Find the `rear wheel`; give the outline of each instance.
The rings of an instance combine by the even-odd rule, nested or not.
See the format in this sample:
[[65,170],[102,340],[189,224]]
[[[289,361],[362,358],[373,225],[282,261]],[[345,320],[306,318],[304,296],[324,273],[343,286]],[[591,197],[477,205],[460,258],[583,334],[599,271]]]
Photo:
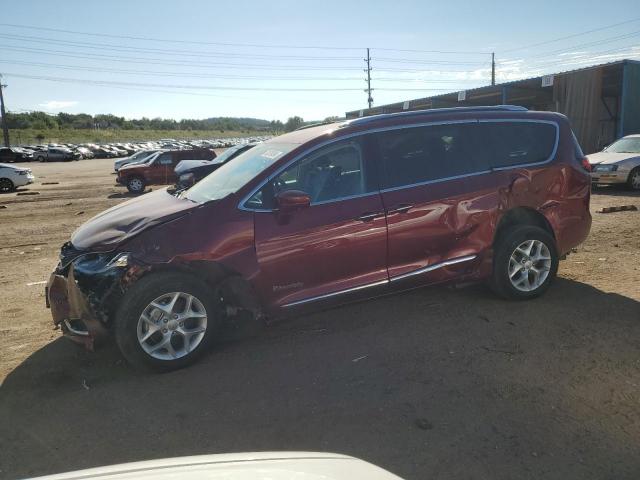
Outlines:
[[0,193],[6,193],[11,192],[15,190],[15,186],[13,182],[10,179],[6,178],[0,178]]
[[628,187],[633,190],[638,191],[640,191],[640,167],[635,167],[630,173],[627,182]]
[[557,274],[559,258],[553,237],[545,230],[536,226],[522,225],[511,228],[502,234],[496,245],[494,256],[494,269],[491,283],[494,290],[503,297],[517,300],[533,298],[544,293]]
[[144,181],[141,177],[136,176],[130,177],[127,181],[127,188],[129,192],[134,193],[142,193],[146,186]]
[[36,157],[37,161],[41,162],[45,162],[46,161],[46,157],[41,155]]
[[215,295],[207,286],[193,277],[179,273],[153,274],[134,285],[124,298],[116,316],[115,335],[118,346],[127,360],[135,366],[160,371],[168,371],[184,367],[192,363],[205,352],[218,326],[220,314],[214,301]]

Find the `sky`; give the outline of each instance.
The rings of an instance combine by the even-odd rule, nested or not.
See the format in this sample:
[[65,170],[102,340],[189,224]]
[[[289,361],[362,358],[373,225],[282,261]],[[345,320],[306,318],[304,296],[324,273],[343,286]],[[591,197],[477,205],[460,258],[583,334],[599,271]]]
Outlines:
[[490,82],[491,52],[495,52],[497,82],[569,70],[622,58],[640,59],[640,11],[635,0],[601,2],[577,0],[523,2],[503,1],[332,1],[297,1],[129,0],[90,1],[62,0],[0,0],[0,73],[4,76],[6,109],[15,112],[37,110],[53,113],[108,113],[129,118],[203,118],[226,116],[285,120],[295,115],[314,121],[367,107],[365,50],[370,47],[373,106],[486,85]]

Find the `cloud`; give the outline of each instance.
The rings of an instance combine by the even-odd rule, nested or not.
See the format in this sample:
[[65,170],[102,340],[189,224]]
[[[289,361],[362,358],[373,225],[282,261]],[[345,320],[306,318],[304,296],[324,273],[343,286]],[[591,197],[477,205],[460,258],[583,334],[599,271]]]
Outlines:
[[76,101],[65,101],[55,100],[51,100],[43,103],[39,104],[39,106],[49,110],[53,110],[58,109],[70,107],[79,103]]

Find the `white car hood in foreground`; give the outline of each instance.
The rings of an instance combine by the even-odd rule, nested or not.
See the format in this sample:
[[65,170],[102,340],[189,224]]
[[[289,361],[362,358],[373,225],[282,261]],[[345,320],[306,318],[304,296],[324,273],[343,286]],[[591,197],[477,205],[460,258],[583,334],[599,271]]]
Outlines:
[[40,480],[137,480],[323,480],[401,480],[400,478],[378,467],[358,459],[340,454],[305,452],[261,452],[257,453],[222,454],[181,457],[130,463],[89,469],[37,478]]
[[636,153],[619,153],[607,152],[603,151],[603,152],[594,153],[587,156],[589,163],[593,165],[598,164],[612,164],[626,160],[636,158],[640,159],[640,154]]

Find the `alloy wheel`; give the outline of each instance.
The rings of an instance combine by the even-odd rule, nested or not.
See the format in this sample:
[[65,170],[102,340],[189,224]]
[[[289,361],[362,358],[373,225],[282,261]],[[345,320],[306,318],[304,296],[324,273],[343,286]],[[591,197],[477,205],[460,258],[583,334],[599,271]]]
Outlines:
[[202,341],[207,329],[207,313],[201,301],[194,296],[183,292],[174,292],[164,294],[149,303],[140,316],[137,326],[137,338],[140,345],[147,354],[156,359],[163,360],[174,360],[185,356],[192,352]]
[[0,192],[7,193],[7,192],[11,192],[13,189],[13,184],[10,180],[6,179],[2,179],[1,181],[0,179]]
[[552,265],[551,254],[548,247],[541,240],[527,240],[519,245],[512,253],[509,261],[508,274],[512,285],[518,290],[525,292],[529,292],[537,289],[544,283],[548,276]]
[[632,174],[630,181],[631,187],[635,190],[640,190],[640,169],[639,169],[631,173],[631,176]]
[[143,187],[142,181],[139,179],[135,178],[131,180],[130,179],[129,184],[130,188],[135,191],[141,191]]

